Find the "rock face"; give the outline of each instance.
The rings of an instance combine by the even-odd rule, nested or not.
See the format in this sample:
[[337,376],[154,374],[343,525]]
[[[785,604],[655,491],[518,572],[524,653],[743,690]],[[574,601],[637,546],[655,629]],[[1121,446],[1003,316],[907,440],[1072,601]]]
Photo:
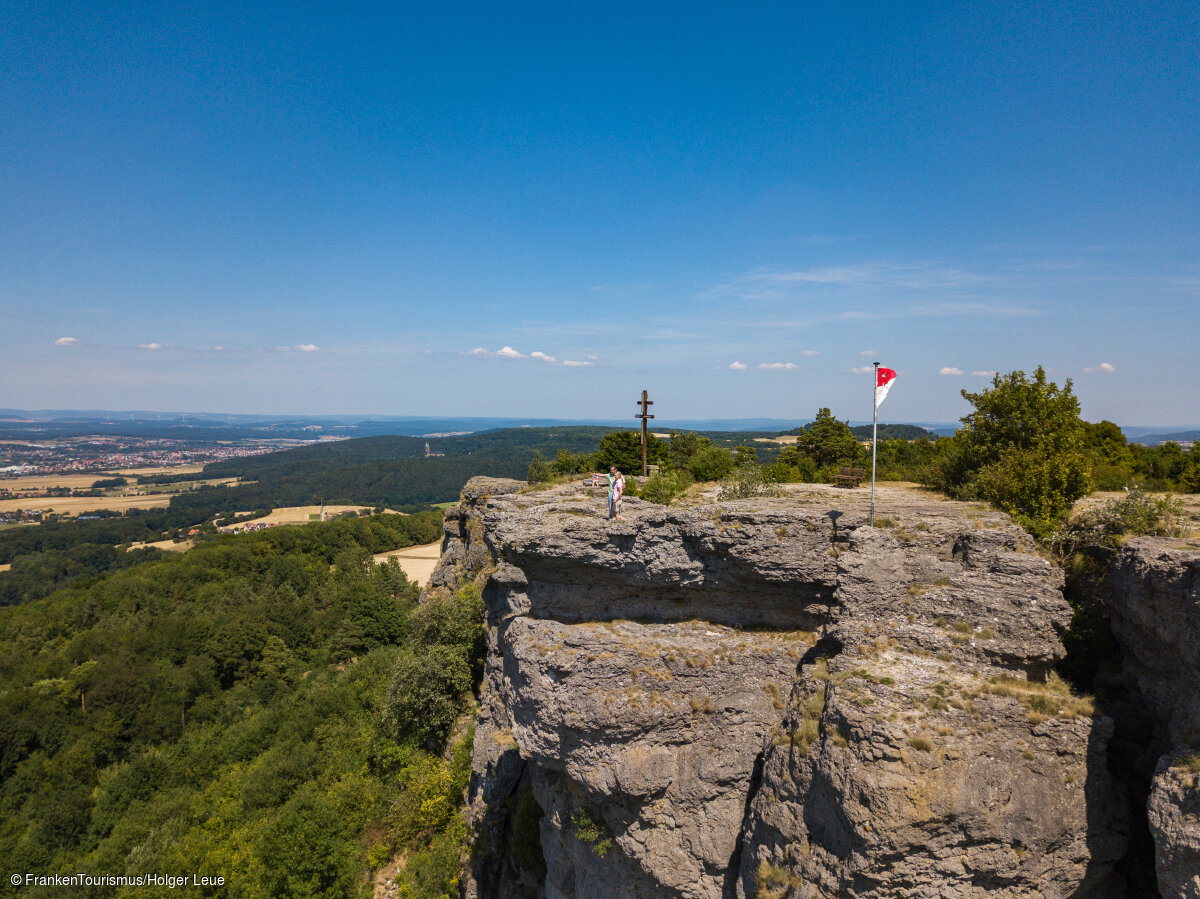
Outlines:
[[1149,737],[1149,756],[1154,766],[1147,809],[1159,888],[1163,896],[1200,898],[1200,620],[1200,551],[1164,539],[1142,538],[1128,542],[1117,555],[1109,570],[1104,597],[1114,634],[1123,649],[1124,673],[1143,707],[1153,732]]
[[603,499],[577,487],[520,493],[521,483],[476,480],[447,519],[447,539],[436,587],[484,579],[490,642],[476,734],[470,800],[478,839],[465,895],[570,897],[1109,896],[1111,865],[1124,853],[1127,825],[1104,764],[1111,725],[1048,673],[1063,651],[1057,634],[1071,620],[1059,573],[1005,517],[977,505],[945,502],[882,487],[876,527],[868,527],[864,492],[806,487],[782,497],[664,508],[628,499],[624,522],[604,521]]

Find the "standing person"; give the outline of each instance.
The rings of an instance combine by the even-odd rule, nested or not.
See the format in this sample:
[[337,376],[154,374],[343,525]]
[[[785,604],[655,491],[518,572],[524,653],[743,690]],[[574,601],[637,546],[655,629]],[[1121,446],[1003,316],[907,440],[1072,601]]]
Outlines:
[[613,499],[614,497],[613,506],[616,520],[622,520],[621,514],[621,502],[625,487],[625,482],[622,474],[614,469],[616,476],[616,480],[614,486]]
[[607,475],[608,489],[607,499],[608,501],[608,520],[614,519],[614,495],[618,472],[614,464],[610,469]]

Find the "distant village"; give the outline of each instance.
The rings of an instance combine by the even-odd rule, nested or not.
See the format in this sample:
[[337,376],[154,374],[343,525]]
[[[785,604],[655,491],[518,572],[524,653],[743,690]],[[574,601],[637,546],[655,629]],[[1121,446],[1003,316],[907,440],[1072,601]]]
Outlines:
[[0,480],[35,475],[72,474],[111,471],[125,469],[204,464],[228,459],[255,456],[318,442],[314,440],[252,440],[206,444],[172,439],[117,436],[91,436],[87,437],[33,443],[9,442],[0,445]]

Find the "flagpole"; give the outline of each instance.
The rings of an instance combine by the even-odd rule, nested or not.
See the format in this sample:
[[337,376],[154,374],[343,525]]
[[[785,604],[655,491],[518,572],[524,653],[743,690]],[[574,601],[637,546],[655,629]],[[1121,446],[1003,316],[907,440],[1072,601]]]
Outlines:
[[877,412],[876,391],[878,383],[880,363],[874,362],[874,374],[872,386],[873,418],[871,496],[870,501],[870,525],[874,527],[875,507],[876,454],[877,434]]

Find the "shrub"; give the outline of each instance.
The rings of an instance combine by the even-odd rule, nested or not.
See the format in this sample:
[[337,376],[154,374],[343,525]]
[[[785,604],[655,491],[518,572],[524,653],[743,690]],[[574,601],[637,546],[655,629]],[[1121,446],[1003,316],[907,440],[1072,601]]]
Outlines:
[[721,501],[763,495],[781,495],[782,491],[773,483],[764,477],[763,470],[756,465],[736,467],[730,476],[723,481],[718,497]]
[[1053,545],[1063,558],[1086,546],[1099,546],[1115,548],[1125,536],[1176,536],[1181,533],[1184,510],[1181,503],[1169,495],[1155,497],[1136,485],[1127,489],[1124,496],[1083,512],[1061,526],[1054,535]]
[[668,505],[690,485],[692,481],[687,472],[676,470],[664,470],[649,478],[642,487],[640,493],[641,499],[661,505]]

